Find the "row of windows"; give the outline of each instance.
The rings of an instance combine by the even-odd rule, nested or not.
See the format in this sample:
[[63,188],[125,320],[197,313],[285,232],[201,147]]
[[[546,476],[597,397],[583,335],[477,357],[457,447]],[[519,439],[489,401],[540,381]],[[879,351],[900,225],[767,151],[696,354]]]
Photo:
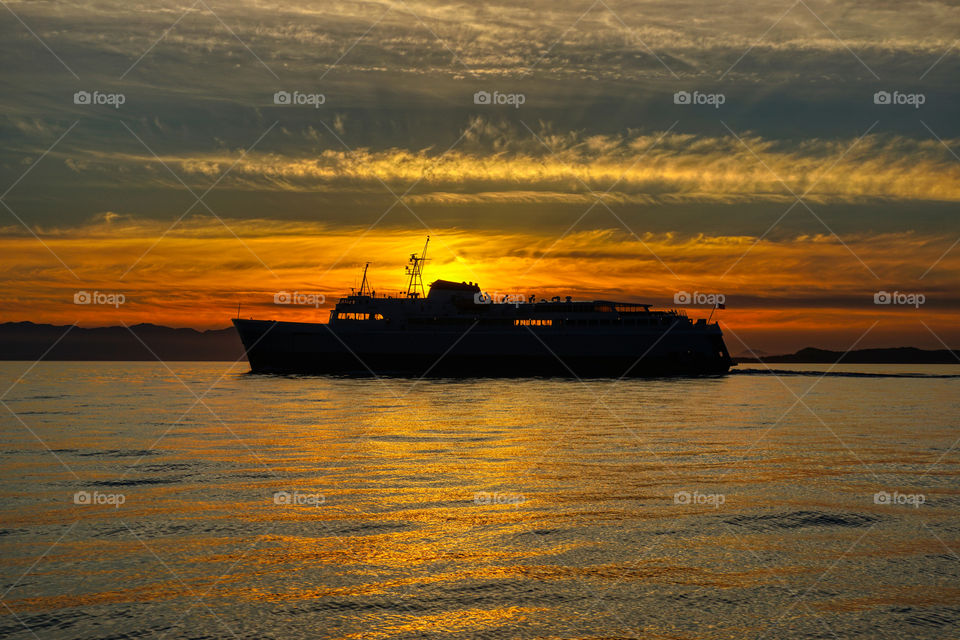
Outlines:
[[631,318],[609,319],[566,319],[561,323],[567,326],[646,326],[671,325],[678,319],[667,317],[662,318]]
[[[372,315],[368,313],[338,312],[335,319],[342,320],[370,320]],[[372,320],[383,320],[383,314],[373,314]]]
[[[557,326],[580,327],[613,326],[668,326],[681,319],[670,317],[630,317],[620,318],[562,319],[558,318],[552,319],[524,318],[520,319],[498,318],[477,318],[461,316],[452,316],[448,317],[415,317],[407,319],[410,324],[425,324],[432,325],[455,324],[469,324],[477,322],[483,325],[506,325],[540,327]],[[338,312],[335,319],[360,321],[373,320],[384,320],[384,315],[378,314],[343,312]]]

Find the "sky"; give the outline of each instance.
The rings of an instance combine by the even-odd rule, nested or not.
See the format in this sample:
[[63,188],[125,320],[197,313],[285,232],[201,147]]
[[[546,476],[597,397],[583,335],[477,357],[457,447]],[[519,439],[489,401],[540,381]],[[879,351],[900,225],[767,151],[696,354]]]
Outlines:
[[[0,14],[0,136],[0,285],[0,320],[99,326],[143,322],[204,329],[225,327],[236,316],[325,321],[330,305],[357,283],[366,262],[378,293],[404,289],[406,259],[432,236],[426,277],[479,282],[489,292],[639,301],[706,317],[711,305],[678,303],[722,295],[727,308],[716,312],[732,353],[778,353],[810,346],[839,349],[885,346],[960,347],[960,219],[960,124],[957,120],[960,7],[947,2],[613,2],[218,2],[52,2],[5,2]],[[308,304],[274,304],[283,291],[303,293]]]

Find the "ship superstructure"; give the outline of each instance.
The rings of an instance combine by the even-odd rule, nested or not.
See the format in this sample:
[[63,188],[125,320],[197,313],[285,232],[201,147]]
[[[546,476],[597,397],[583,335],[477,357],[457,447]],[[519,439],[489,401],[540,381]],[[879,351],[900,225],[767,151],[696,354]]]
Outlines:
[[378,295],[370,288],[365,269],[360,289],[339,299],[325,323],[310,323],[236,319],[234,323],[247,350],[252,371],[276,373],[330,373],[358,375],[455,376],[555,376],[600,377],[724,374],[732,364],[718,324],[704,319],[691,320],[683,310],[652,310],[651,305],[603,300],[575,301],[570,296],[539,300],[533,295],[488,295],[474,282],[433,281],[424,296],[422,277],[427,245],[420,254],[411,254],[406,294]]

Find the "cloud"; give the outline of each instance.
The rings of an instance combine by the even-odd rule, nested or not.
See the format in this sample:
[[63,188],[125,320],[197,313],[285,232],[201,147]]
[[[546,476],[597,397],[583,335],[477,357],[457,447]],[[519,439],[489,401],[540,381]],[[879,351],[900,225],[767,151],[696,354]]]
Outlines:
[[473,133],[461,147],[445,151],[434,149],[324,149],[308,154],[261,153],[236,150],[182,156],[92,151],[70,165],[75,170],[113,172],[116,165],[143,169],[170,186],[176,186],[164,164],[199,186],[229,171],[221,185],[242,190],[382,192],[384,183],[402,191],[416,183],[410,201],[452,204],[506,202],[592,202],[595,192],[612,202],[649,204],[691,202],[790,202],[801,193],[811,203],[846,203],[879,200],[960,201],[960,165],[944,146],[956,146],[958,141],[917,140],[894,135],[869,135],[860,139],[808,139],[799,144],[769,139],[747,133],[715,137],[659,132],[624,135],[582,135],[576,132],[532,134],[498,129],[484,120],[477,124],[485,137]]

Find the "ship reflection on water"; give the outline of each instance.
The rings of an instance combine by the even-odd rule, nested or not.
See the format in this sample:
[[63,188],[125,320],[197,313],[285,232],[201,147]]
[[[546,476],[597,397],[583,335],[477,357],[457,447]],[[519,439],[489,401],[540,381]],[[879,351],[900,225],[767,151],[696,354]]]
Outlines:
[[[932,638],[957,629],[958,564],[943,546],[956,547],[957,478],[953,461],[925,473],[956,438],[942,411],[958,380],[827,379],[805,401],[829,422],[829,430],[803,409],[784,413],[794,397],[772,376],[619,381],[350,379],[250,375],[240,366],[217,383],[223,364],[171,364],[185,384],[204,397],[202,404],[160,364],[42,363],[6,399],[53,450],[63,466],[10,416],[3,421],[4,612],[0,627],[5,637],[31,637],[19,619],[43,638],[114,637],[326,637],[335,638],[482,637],[632,637],[671,638],[786,637],[891,633]],[[925,494],[923,507],[875,502],[877,491]],[[122,504],[74,503],[75,493],[124,496]],[[1,366],[6,387],[22,372],[14,364]],[[802,394],[811,380],[786,376],[787,385]]]

